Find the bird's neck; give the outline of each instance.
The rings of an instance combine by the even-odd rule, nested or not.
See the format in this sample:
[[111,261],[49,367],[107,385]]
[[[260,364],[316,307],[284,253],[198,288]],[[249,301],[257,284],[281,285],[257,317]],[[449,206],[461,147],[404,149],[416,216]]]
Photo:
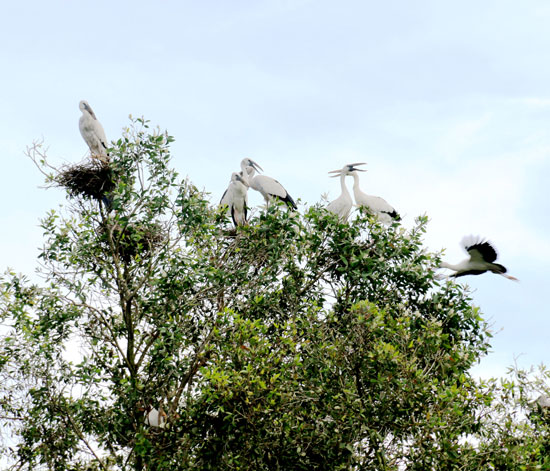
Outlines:
[[251,174],[249,174],[246,168],[244,168],[240,173],[241,178],[249,185],[250,183],[250,181],[253,176],[254,171],[253,170]]
[[352,172],[351,175],[352,176],[354,180],[353,187],[354,194],[361,194],[361,190],[359,186],[359,178],[356,172]]
[[346,175],[344,174],[343,173],[340,177],[341,190],[343,194],[349,194],[345,181]]
[[243,176],[247,178],[249,180],[253,178],[256,172],[256,170],[251,166],[244,166],[246,167],[241,167],[242,169]]
[[462,268],[458,265],[452,264],[442,261],[439,266],[441,268],[445,268],[457,271]]

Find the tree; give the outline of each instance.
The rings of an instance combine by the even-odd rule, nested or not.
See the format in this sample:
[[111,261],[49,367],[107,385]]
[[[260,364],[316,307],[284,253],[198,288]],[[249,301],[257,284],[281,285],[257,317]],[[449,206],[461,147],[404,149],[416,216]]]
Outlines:
[[[19,442],[8,444],[19,469],[92,470],[158,470],[463,469],[481,456],[467,440],[483,429],[482,407],[493,400],[492,392],[478,387],[467,371],[487,351],[489,335],[485,323],[462,286],[433,279],[439,258],[421,246],[428,218],[420,217],[409,231],[398,223],[385,227],[364,210],[351,223],[344,223],[318,205],[293,213],[273,204],[245,225],[229,230],[224,209],[215,208],[189,181],[181,181],[169,165],[171,136],[150,130],[146,121],[137,120],[111,150],[110,166],[86,167],[97,180],[93,191],[79,191],[68,183],[66,172],[51,169],[37,146],[30,152],[51,183],[64,186],[70,203],[62,212],[52,211],[41,221],[46,242],[40,256],[43,285],[32,284],[24,277],[8,272],[2,280],[1,316],[5,327],[0,353],[0,371],[4,378],[0,406]],[[145,419],[153,408],[164,418],[160,427],[151,426]]]

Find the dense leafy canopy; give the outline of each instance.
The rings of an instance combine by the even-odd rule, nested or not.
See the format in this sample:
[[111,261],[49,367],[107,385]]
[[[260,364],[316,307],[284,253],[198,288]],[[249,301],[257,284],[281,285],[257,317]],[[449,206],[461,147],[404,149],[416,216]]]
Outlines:
[[[426,252],[421,241],[428,220],[421,216],[410,230],[396,223],[387,228],[364,210],[347,224],[317,205],[293,213],[275,204],[261,210],[246,225],[231,229],[224,210],[216,208],[188,181],[181,181],[169,165],[171,136],[149,130],[146,121],[138,120],[111,149],[109,192],[99,197],[68,190],[69,206],[61,211],[51,211],[42,221],[45,243],[40,256],[43,285],[32,284],[24,277],[9,273],[2,279],[1,317],[4,323],[0,355],[0,406],[5,422],[3,431],[19,438],[3,442],[16,469],[89,470],[267,470],[354,469],[409,470],[548,469],[548,415],[529,404],[529,381],[477,384],[467,372],[487,350],[489,337],[486,325],[462,286],[433,278],[439,255]],[[163,427],[153,427],[144,420],[152,408],[165,414]],[[515,391],[521,399],[517,408],[505,399]],[[518,407],[533,413],[512,421]],[[52,173],[50,182],[61,181]]]

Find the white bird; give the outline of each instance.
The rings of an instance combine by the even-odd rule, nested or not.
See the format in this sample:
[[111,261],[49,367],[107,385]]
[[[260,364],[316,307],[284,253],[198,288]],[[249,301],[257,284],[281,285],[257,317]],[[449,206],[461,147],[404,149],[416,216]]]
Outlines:
[[107,163],[109,159],[107,151],[108,145],[104,130],[101,124],[97,119],[94,112],[86,101],[82,100],[79,104],[79,107],[82,112],[82,115],[79,120],[79,128],[82,136],[90,149],[92,158],[96,158],[103,162]]
[[159,411],[155,408],[151,408],[145,417],[145,421],[146,425],[157,428],[164,428],[166,425],[167,414],[163,411],[162,406]]
[[341,195],[336,199],[328,204],[326,208],[329,211],[339,216],[341,221],[346,221],[348,218],[353,205],[353,201],[345,183],[345,179],[348,173],[347,173],[350,167],[357,164],[349,164],[338,170],[331,171],[328,173],[335,173],[331,178],[340,177]]
[[334,171],[330,173],[341,172],[352,176],[354,180],[353,189],[356,205],[360,207],[366,207],[370,210],[384,223],[389,224],[395,220],[401,220],[400,216],[394,208],[382,198],[377,196],[368,195],[361,191],[359,184],[359,177],[357,172],[366,170],[356,168],[356,166],[366,164],[364,163],[355,163],[353,164],[349,164],[339,171]]
[[497,253],[494,247],[487,241],[470,236],[464,238],[461,242],[470,257],[457,264],[450,264],[445,262],[441,262],[440,267],[450,269],[456,272],[449,276],[457,278],[461,276],[470,275],[479,275],[489,271],[503,276],[511,280],[518,281],[515,277],[506,274],[507,270],[503,265],[495,263],[497,257]]
[[241,171],[241,175],[244,175],[244,177],[249,179],[253,177],[256,171],[259,172],[264,170],[256,163],[256,162],[249,158],[245,158],[241,161],[240,165]]
[[249,158],[242,160],[241,165],[242,171],[244,177],[248,176],[248,181],[249,187],[254,189],[262,194],[267,204],[274,198],[276,198],[284,202],[292,208],[297,209],[296,204],[284,187],[276,180],[270,177],[263,175],[255,175],[256,171],[262,171],[261,167]]
[[228,207],[228,211],[235,225],[236,226],[245,224],[247,220],[247,201],[248,181],[247,177],[242,177],[240,173],[233,172],[231,178],[229,185],[222,197],[220,202],[220,206],[225,205]]

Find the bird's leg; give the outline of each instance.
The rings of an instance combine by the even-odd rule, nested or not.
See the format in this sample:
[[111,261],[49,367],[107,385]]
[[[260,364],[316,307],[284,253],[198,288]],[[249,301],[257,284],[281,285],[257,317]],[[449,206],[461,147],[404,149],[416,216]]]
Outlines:
[[517,278],[507,274],[501,273],[500,273],[501,275],[510,280],[519,282],[519,278],[518,280]]

